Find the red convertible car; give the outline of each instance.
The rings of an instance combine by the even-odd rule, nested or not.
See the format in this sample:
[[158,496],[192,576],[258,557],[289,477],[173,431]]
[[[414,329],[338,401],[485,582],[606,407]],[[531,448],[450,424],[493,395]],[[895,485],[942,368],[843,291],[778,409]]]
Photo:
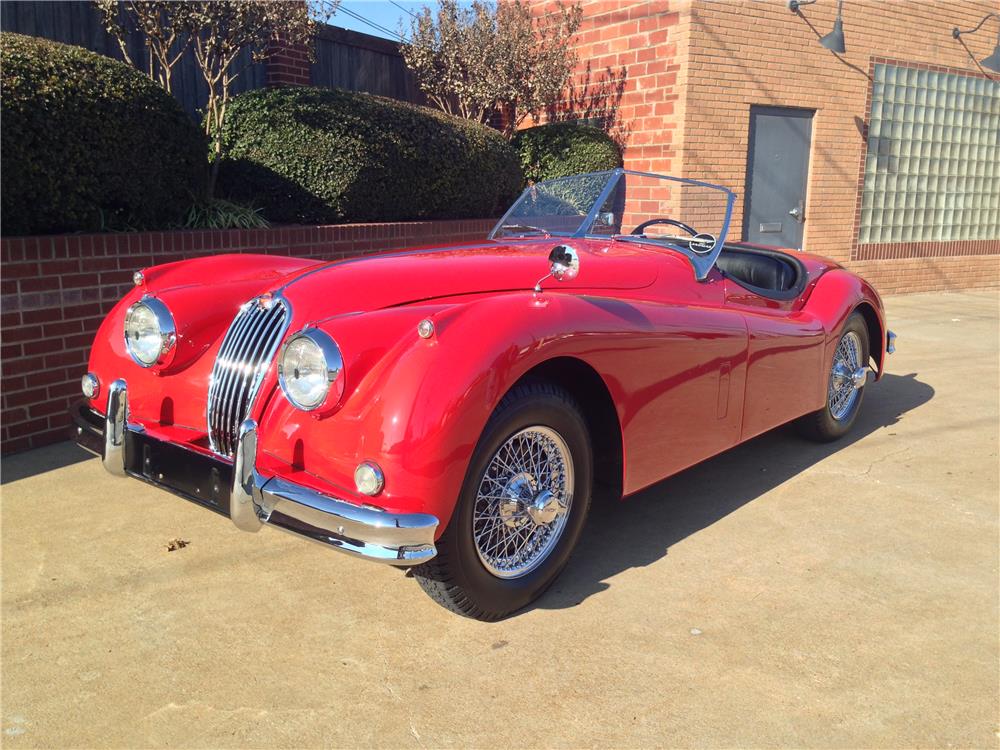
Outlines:
[[849,431],[862,405],[869,368],[878,379],[893,345],[878,294],[865,281],[828,260],[798,252],[725,242],[735,197],[728,189],[692,180],[616,170],[542,182],[527,189],[484,242],[413,250],[334,262],[256,255],[215,255],[145,269],[134,274],[135,286],[100,326],[82,385],[85,399],[73,409],[76,440],[100,455],[108,472],[149,482],[221,513],[246,532],[270,525],[363,559],[406,567],[434,599],[455,612],[489,621],[511,614],[540,596],[564,567],[585,524],[594,484],[601,481],[625,496],[792,419],[812,438],[833,441]]

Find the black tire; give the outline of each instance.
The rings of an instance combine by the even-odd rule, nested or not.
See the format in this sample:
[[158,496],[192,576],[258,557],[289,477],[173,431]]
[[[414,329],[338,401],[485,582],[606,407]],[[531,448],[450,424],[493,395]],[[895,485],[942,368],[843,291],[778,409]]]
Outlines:
[[[566,391],[546,382],[519,384],[504,396],[485,427],[470,463],[458,502],[449,524],[437,544],[437,556],[430,561],[412,569],[412,573],[426,593],[445,608],[462,615],[485,621],[498,620],[526,606],[544,593],[566,565],[584,526],[591,502],[593,469],[592,449],[585,420],[578,405]],[[490,572],[479,557],[473,533],[473,514],[480,483],[495,453],[516,433],[530,426],[544,426],[558,433],[568,448],[573,461],[574,477],[573,497],[562,533],[548,555],[536,568],[518,578],[500,578]]]
[[[828,397],[824,407],[801,418],[795,425],[802,436],[817,442],[830,442],[840,439],[850,431],[856,420],[862,404],[866,386],[862,386],[848,412],[838,419],[832,413],[830,398]],[[861,363],[867,368],[870,354],[870,345],[867,325],[862,315],[855,312],[847,320],[840,334],[839,342],[849,333],[855,334],[861,342]],[[827,380],[833,375],[829,369],[826,374]]]

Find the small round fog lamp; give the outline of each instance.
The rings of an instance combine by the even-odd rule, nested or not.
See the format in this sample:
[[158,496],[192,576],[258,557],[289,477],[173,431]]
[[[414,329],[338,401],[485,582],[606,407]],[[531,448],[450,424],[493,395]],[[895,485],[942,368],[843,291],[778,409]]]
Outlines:
[[100,389],[99,379],[92,373],[88,373],[81,378],[81,389],[84,396],[88,399],[93,399],[98,396]]
[[384,476],[379,466],[373,462],[369,461],[365,461],[358,465],[355,471],[354,476],[356,487],[359,493],[370,496],[378,495],[382,491],[384,484]]

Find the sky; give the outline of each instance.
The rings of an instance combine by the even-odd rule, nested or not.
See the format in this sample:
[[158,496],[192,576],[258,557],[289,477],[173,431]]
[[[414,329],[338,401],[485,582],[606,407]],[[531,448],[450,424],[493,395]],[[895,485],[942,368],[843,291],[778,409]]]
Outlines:
[[409,30],[410,13],[414,13],[424,5],[433,4],[423,0],[397,0],[393,2],[386,0],[343,0],[335,15],[330,19],[329,24],[372,35],[397,40],[396,35],[402,20],[404,32]]

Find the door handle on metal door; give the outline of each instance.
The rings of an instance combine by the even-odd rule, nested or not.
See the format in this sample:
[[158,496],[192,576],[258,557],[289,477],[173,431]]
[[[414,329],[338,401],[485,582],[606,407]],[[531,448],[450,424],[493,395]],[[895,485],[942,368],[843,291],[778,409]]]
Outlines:
[[802,200],[798,204],[798,205],[789,210],[788,214],[800,222],[804,221],[803,210],[804,208]]

